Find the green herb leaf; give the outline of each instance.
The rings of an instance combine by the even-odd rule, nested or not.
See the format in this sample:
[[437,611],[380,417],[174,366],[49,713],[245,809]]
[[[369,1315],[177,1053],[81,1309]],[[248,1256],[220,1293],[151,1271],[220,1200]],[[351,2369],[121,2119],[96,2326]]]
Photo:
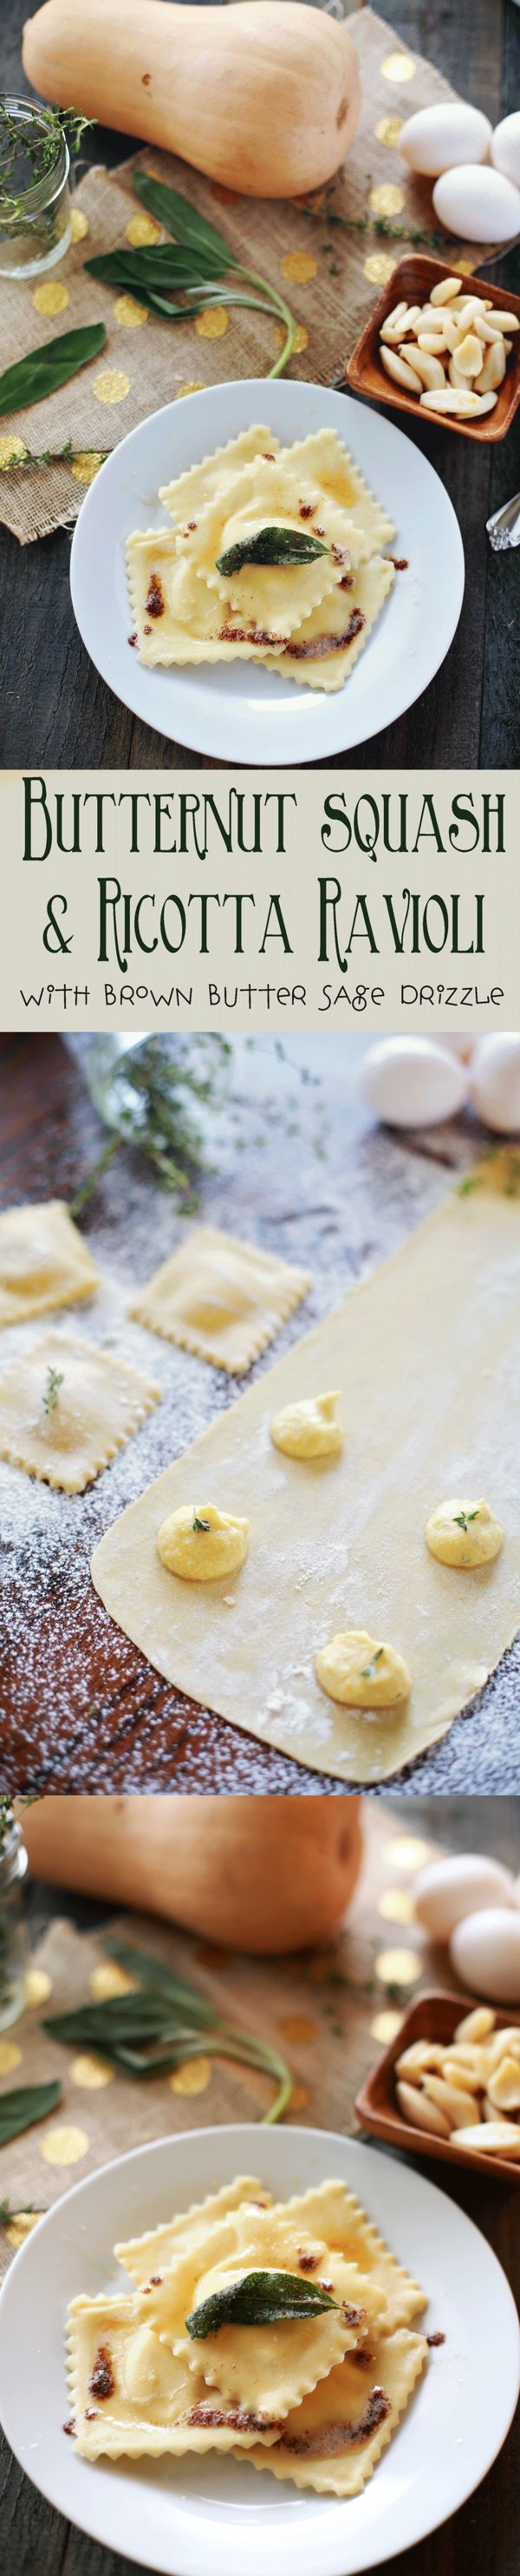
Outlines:
[[88,273],[104,282],[128,288],[138,294],[143,286],[150,290],[165,288],[182,289],[199,283],[204,285],[222,271],[216,259],[211,264],[195,249],[180,247],[167,243],[131,249],[121,247],[104,254],[99,254],[84,263]]
[[179,243],[189,244],[201,251],[207,260],[218,256],[219,264],[226,267],[239,265],[221,234],[179,192],[139,171],[132,179],[135,193],[148,210]]
[[105,325],[100,323],[81,327],[65,333],[30,351],[0,376],[0,417],[40,401],[58,389],[100,353],[106,341]]
[[454,1514],[453,1518],[456,1525],[466,1532],[470,1524],[475,1521],[478,1516],[478,1507],[472,1512],[466,1515],[462,1510],[460,1514]]
[[45,2084],[16,2089],[0,2096],[0,2147],[54,2111],[61,2101],[61,2087],[59,2081],[52,2081]]
[[293,565],[306,564],[315,558],[326,554],[328,550],[325,544],[312,534],[287,527],[272,525],[259,530],[256,534],[237,542],[216,559],[216,568],[226,576],[239,572],[248,563],[258,563],[268,565]]
[[281,2118],[292,2096],[292,2080],[286,2063],[277,2051],[250,2032],[234,2029],[217,2013],[209,1998],[178,1979],[162,1962],[114,1938],[105,1941],[105,1949],[138,1980],[136,1990],[47,2018],[42,2026],[64,2045],[96,2049],[125,2075],[144,2079],[168,2070],[186,2058],[200,2053],[202,2031],[206,2052],[256,2068],[275,2082],[277,2089],[265,2122],[269,2125]]
[[249,2273],[240,2280],[213,2294],[186,2317],[185,2323],[191,2339],[204,2339],[227,2324],[257,2326],[282,2320],[296,2320],[315,2315],[323,2311],[337,2311],[338,2303],[318,2283],[284,2272],[268,2272],[257,2270]]
[[64,1380],[64,1373],[57,1371],[50,1365],[47,1372],[47,1385],[42,1401],[44,1410],[48,1417],[52,1414],[58,1405],[58,1391]]
[[195,1513],[193,1520],[193,1528],[195,1532],[208,1531],[210,1527],[209,1521]]
[[367,1667],[362,1668],[360,1677],[372,1679],[376,1676],[376,1669],[383,1655],[384,1650],[382,1646],[380,1649],[376,1651],[371,1661]]

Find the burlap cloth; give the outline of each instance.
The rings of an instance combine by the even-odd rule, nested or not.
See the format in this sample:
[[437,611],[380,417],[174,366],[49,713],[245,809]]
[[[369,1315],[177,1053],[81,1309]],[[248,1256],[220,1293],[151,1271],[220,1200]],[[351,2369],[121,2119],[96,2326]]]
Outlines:
[[[413,1870],[431,1855],[429,1846],[381,1805],[365,1813],[363,1866],[348,1916],[330,1948],[295,1958],[258,1961],[215,1950],[141,1917],[117,1917],[117,1934],[149,1949],[208,1994],[228,2021],[282,2050],[296,2083],[288,2119],[348,2134],[357,2128],[353,2105],[357,2089],[390,2029],[381,2027],[380,2014],[393,2013],[394,2025],[420,1983],[451,1983],[444,1953],[436,1955],[417,1926],[407,1921]],[[64,1920],[56,1919],[33,1955],[33,1977],[46,1988],[0,2042],[0,2066],[6,2044],[20,2049],[20,2064],[0,2076],[0,2092],[59,2077],[64,2095],[58,2110],[0,2152],[0,2201],[13,2211],[48,2208],[72,2184],[113,2157],[158,2136],[234,2121],[260,2121],[274,2095],[269,2080],[255,2071],[205,2057],[202,2034],[200,2059],[168,2077],[138,2082],[116,2076],[92,2090],[87,2077],[101,2065],[50,2038],[41,2027],[42,2016],[91,2000],[96,1971],[107,1964],[101,1935],[80,1935]],[[20,2239],[15,2225],[0,2226],[0,2272],[4,2271]],[[257,2170],[262,2174],[262,2128],[258,2125]],[[58,2163],[46,2161],[49,2143],[62,2158]],[[396,1998],[394,1979],[404,1970],[404,1983]]]
[[[341,373],[382,283],[405,252],[416,229],[430,237],[434,223],[429,184],[413,178],[395,150],[399,125],[414,110],[455,93],[432,66],[412,54],[368,7],[348,22],[360,57],[363,99],[359,128],[344,171],[339,175],[330,201],[335,212],[363,225],[359,232],[326,226],[324,216],[291,202],[244,199],[213,187],[179,160],[149,145],[113,175],[96,166],[80,182],[73,201],[83,232],[56,268],[30,283],[0,282],[0,339],[3,367],[62,331],[102,318],[108,331],[105,350],[78,377],[47,400],[0,421],[0,466],[17,437],[34,453],[59,449],[70,440],[81,462],[0,474],[0,519],[24,544],[74,520],[93,469],[84,451],[109,451],[143,418],[192,386],[267,373],[277,352],[277,325],[253,312],[231,308],[226,324],[217,310],[199,332],[194,319],[170,324],[147,316],[145,323],[123,319],[119,292],[86,275],[84,258],[126,243],[127,224],[140,209],[132,190],[132,170],[141,167],[171,182],[218,224],[245,265],[265,276],[284,295],[300,324],[301,344],[291,363],[291,375],[329,384]],[[69,299],[58,314],[35,308],[34,293],[44,288],[66,288]],[[402,228],[404,237],[389,241],[376,230],[377,213]],[[377,211],[370,203],[374,188],[385,192]],[[476,265],[471,251],[464,265]]]

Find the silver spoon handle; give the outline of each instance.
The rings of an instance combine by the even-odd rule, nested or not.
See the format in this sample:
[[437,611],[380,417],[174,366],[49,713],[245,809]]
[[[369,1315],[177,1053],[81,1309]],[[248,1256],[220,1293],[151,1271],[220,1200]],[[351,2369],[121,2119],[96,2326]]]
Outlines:
[[486,523],[488,536],[493,550],[500,550],[520,545],[520,493],[493,514]]

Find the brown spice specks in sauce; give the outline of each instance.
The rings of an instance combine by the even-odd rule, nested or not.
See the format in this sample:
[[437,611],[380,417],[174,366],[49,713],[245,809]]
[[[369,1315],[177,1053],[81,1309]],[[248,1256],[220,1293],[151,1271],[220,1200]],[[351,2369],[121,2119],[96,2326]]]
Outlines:
[[298,2455],[317,2458],[338,2455],[349,2448],[356,2447],[369,2439],[391,2412],[390,2401],[381,2387],[375,2386],[372,2390],[363,2414],[352,2423],[333,2422],[318,2429],[298,2436],[282,2431],[280,2446]]
[[69,2436],[75,2435],[75,2424],[74,2419],[71,2419],[64,2423],[62,2428],[64,2433]]
[[105,2345],[100,2345],[88,2383],[89,2394],[96,2399],[106,2399],[113,2394],[115,2385],[109,2348]]
[[426,2338],[426,2342],[429,2348],[434,2348],[443,2345],[446,2340],[446,2336],[444,2332],[438,2330],[430,2334]]
[[163,614],[165,605],[162,587],[157,574],[152,570],[150,577],[148,593],[145,604],[147,614],[156,619]]
[[320,2255],[316,2254],[299,2252],[298,2259],[299,2269],[304,2273],[310,2273],[316,2270]]
[[219,631],[218,641],[237,643],[244,643],[263,647],[274,648],[278,641],[277,637],[259,629],[240,627],[224,624]]
[[135,631],[129,635],[128,639],[128,643],[130,647],[134,648],[137,643],[137,634]]
[[299,502],[299,514],[302,519],[307,520],[314,516],[317,504],[312,504],[308,502]]
[[347,627],[338,635],[322,635],[308,641],[295,642],[290,640],[282,647],[283,654],[295,659],[302,660],[306,658],[313,661],[328,658],[346,649],[362,629],[366,621],[364,614],[359,608],[353,608]]
[[396,572],[403,571],[408,568],[408,559],[404,558],[396,558],[391,555],[388,559],[393,565]]
[[202,2401],[190,2409],[186,2417],[187,2424],[194,2427],[209,2428],[229,2427],[235,2431],[263,2433],[267,2431],[283,2432],[280,2419],[268,2419],[239,2407],[218,2408],[207,2401]]

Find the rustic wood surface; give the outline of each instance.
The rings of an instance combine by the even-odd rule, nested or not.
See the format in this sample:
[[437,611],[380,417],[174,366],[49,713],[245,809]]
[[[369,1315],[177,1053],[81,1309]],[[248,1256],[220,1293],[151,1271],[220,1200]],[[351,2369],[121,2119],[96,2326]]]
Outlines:
[[[160,1376],[164,1399],[142,1430],[83,1497],[52,1496],[18,1472],[3,1468],[0,1544],[0,1784],[58,1791],[152,1791],[342,1793],[339,1782],[315,1774],[195,1705],[163,1681],[103,1611],[89,1578],[91,1549],[112,1520],[235,1396],[235,1383],[160,1343],[128,1353]],[[238,1121],[223,1169],[204,1172],[199,1214],[309,1270],[312,1290],[256,1367],[263,1369],[343,1297],[349,1284],[388,1254],[441,1199],[457,1172],[464,1173],[483,1147],[483,1134],[469,1117],[425,1134],[404,1136],[373,1126],[360,1098],[357,1079],[365,1039],[327,1036],[290,1041],[288,1066],[268,1037],[239,1045],[229,1083]],[[0,1041],[0,1193],[2,1205],[62,1195],[68,1202],[97,1160],[103,1135],[79,1067],[57,1036]],[[519,1639],[468,1713],[459,1717],[441,1742],[399,1776],[399,1788],[412,1799],[421,1791],[506,1793],[520,1788],[518,1715]],[[122,1332],[130,1280],[141,1278],[171,1250],[178,1238],[178,1217],[142,1161],[126,1150],[117,1156],[80,1221],[103,1278],[118,1278],[118,1306],[108,1318],[110,1334]],[[92,1332],[106,1330],[99,1306],[92,1306]],[[89,1307],[78,1324],[89,1333]]]
[[[520,2508],[520,2424],[518,2415],[499,2458],[474,2496],[430,2538],[391,2561],[398,2576],[492,2576],[517,2576]],[[6,2576],[88,2576],[145,2576],[135,2563],[90,2541],[47,2505],[14,2460],[0,2432],[0,2552]],[[510,1866],[518,1867],[518,1803],[507,1799],[439,1802],[421,1797],[415,1804],[412,1819],[397,1798],[378,1811],[378,1843],[384,1818],[391,1834],[408,1830],[456,1849],[481,1848]],[[508,2276],[514,2295],[520,2298],[520,2238],[517,2193],[482,2177],[431,2163],[421,2157],[418,2167],[468,2214],[490,2243]],[[317,1956],[302,1967],[311,1984],[296,1983],[292,2008],[306,2006],[321,2022],[324,2011],[330,2036],[330,2073],[325,2092],[326,2125],[338,2125],[330,2105],[330,2083],[342,2083],[345,2114],[339,2126],[352,2126],[348,2104],[360,2078],[363,2043],[355,2013],[355,2062],[341,2075],[341,2047],[335,2025],[351,2021],[348,1994],[338,2002],[339,1986],[331,1988],[332,2001],[326,2002],[327,1953],[321,1974]],[[55,1918],[67,1916],[75,1931],[93,1935],[107,1922],[106,1908],[35,1885],[28,1892],[34,1944],[51,1932]],[[367,1973],[364,1941],[366,1914],[362,1882],[352,1910],[352,1927],[343,1938],[344,1965],[350,1965],[354,1978]],[[205,2099],[184,2105],[191,2126],[214,2116]],[[239,2011],[247,2013],[248,1962],[237,1962]],[[481,2358],[483,2373],[493,2367],[483,2315]],[[297,2116],[318,2123],[322,2117],[311,2090],[308,2108]],[[298,2074],[312,2078],[309,2047],[298,2055]],[[256,2116],[249,2105],[222,2110],[223,2118]],[[280,2010],[284,2011],[289,1962],[281,1966]],[[272,1977],[278,1998],[276,1963],[259,1972],[263,1985]],[[179,2127],[183,2105],[172,2097],[173,2122]],[[104,2095],[82,2097],[86,2106],[108,2098]],[[323,2070],[324,2039],[318,2055]],[[375,2012],[373,2002],[366,2007],[367,2017]],[[204,1953],[207,1972],[211,1955]],[[183,1973],[192,1973],[186,1960]]]
[[[457,635],[440,672],[410,711],[368,743],[324,766],[358,767],[365,757],[372,767],[514,765],[517,751],[518,669],[518,564],[514,553],[492,557],[486,535],[485,518],[520,485],[520,416],[497,451],[409,422],[407,431],[439,470],[459,517],[466,555],[466,595]],[[126,711],[96,675],[74,625],[69,592],[70,536],[64,531],[24,549],[2,529],[0,539],[0,759],[5,766],[174,768],[185,763],[184,748],[160,737]],[[513,0],[462,0],[452,8],[443,0],[379,0],[379,12],[406,45],[426,55],[463,95],[467,94],[495,120],[517,105],[520,92],[520,13]],[[20,43],[27,0],[3,0],[0,48],[0,85],[21,92]],[[112,167],[131,150],[134,139],[97,131],[85,138],[85,157],[98,160]],[[489,272],[505,289],[514,287],[519,253],[502,254]],[[192,768],[207,766],[203,756],[190,754]]]

